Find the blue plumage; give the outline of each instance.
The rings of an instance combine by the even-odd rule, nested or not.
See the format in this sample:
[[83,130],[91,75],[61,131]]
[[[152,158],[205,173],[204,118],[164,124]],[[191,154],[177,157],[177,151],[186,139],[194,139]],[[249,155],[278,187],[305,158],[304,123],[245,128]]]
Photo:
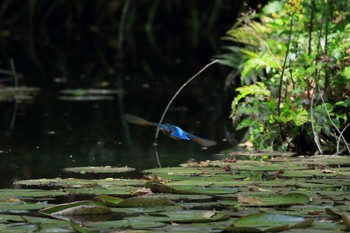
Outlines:
[[212,146],[216,144],[216,142],[211,140],[201,138],[187,132],[181,129],[180,127],[166,123],[162,124],[158,124],[156,123],[150,122],[140,117],[129,114],[124,114],[124,119],[130,123],[131,123],[144,126],[155,126],[155,127],[159,126],[160,129],[167,135],[171,138],[177,140],[187,140],[187,141],[191,140],[203,146],[207,147]]

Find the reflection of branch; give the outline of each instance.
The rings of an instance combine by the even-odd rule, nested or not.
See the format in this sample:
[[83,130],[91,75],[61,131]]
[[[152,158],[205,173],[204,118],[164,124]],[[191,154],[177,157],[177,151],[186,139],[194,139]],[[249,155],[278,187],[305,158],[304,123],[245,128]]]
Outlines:
[[152,144],[157,145],[157,141],[160,129],[160,127],[159,127],[163,120],[165,116],[165,115],[169,108],[171,104],[184,87],[194,79],[201,73],[205,70],[210,66],[218,62],[220,60],[216,59],[209,63],[199,71],[187,81],[181,86],[171,99],[165,109],[158,124],[156,131],[154,143]]
[[123,56],[123,49],[124,33],[124,29],[126,18],[130,4],[130,0],[126,0],[128,1],[125,1],[122,11],[122,15],[121,16],[119,28],[118,35],[118,59],[121,60]]
[[314,140],[317,146],[318,150],[322,156],[323,152],[322,149],[320,145],[319,136],[316,130],[315,129],[314,125],[313,110],[313,105],[314,95],[312,95],[311,103],[310,108],[311,121],[312,131],[314,135]]
[[158,167],[161,168],[162,167],[160,162],[158,150],[156,145],[154,148],[155,148],[155,154],[157,162]]
[[18,86],[18,80],[16,71],[14,61],[13,59],[10,59],[11,68],[14,81],[14,85],[16,89],[15,91],[14,106],[14,110],[12,116],[10,125],[10,129],[13,129],[16,119],[18,108],[18,104],[16,98],[16,93]]
[[339,134],[339,138],[341,138],[342,139],[349,154],[350,154],[350,149],[347,142],[342,133],[334,123],[332,120],[330,115],[325,104],[325,102],[322,95],[320,88],[317,85],[318,89],[319,93],[320,93],[320,97],[321,99],[326,112],[329,120],[333,126]]

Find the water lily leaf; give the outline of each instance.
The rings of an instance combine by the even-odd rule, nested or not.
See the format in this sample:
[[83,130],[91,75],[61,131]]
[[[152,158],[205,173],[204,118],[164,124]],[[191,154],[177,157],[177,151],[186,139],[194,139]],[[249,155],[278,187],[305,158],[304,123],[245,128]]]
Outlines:
[[175,190],[171,187],[166,185],[159,182],[153,181],[149,182],[148,181],[145,185],[145,187],[150,189],[153,193],[173,193],[174,191]]
[[102,187],[96,186],[98,187],[90,188],[83,188],[77,189],[79,188],[72,188],[66,189],[64,190],[72,194],[78,194],[97,195],[117,195],[115,194],[121,195],[125,195],[130,194],[134,191],[137,190],[137,187],[125,186],[115,186],[104,188],[106,187]]
[[145,196],[136,197],[132,197],[124,200],[118,204],[118,206],[123,207],[148,207],[161,206],[165,206],[174,205],[174,204],[170,199],[165,196],[153,195],[143,195]]
[[64,179],[60,178],[56,178],[48,179],[44,178],[42,179],[37,179],[23,180],[14,182],[14,184],[19,185],[38,186],[47,186],[72,187],[80,188],[83,187],[92,187],[97,185],[95,181],[94,180],[80,179],[70,178]]
[[281,177],[285,177],[294,178],[299,177],[303,178],[314,177],[334,177],[338,174],[334,173],[323,173],[322,170],[304,170],[300,171],[296,170],[287,170],[282,173],[278,175]]
[[164,212],[164,215],[168,217],[160,217],[159,221],[166,222],[186,223],[195,222],[200,223],[198,222],[203,222],[220,221],[225,220],[229,218],[229,216],[222,212],[216,211],[212,212],[211,211],[209,216],[208,211],[190,210],[186,211],[180,211],[168,212]]
[[36,197],[47,197],[58,196],[67,195],[67,192],[66,192],[59,190],[52,190],[32,189],[0,189],[0,198],[6,198],[13,197],[20,198],[27,197],[25,198]]
[[165,212],[152,214],[151,212],[148,216],[141,216],[130,218],[135,220],[146,221],[166,222],[167,223],[202,223],[206,222],[223,221],[229,218],[229,215],[219,211],[215,211],[215,214],[208,216],[208,211],[196,210],[179,210],[181,211]]
[[101,202],[106,205],[112,207],[116,206],[124,200],[123,198],[115,197],[104,195],[99,195],[101,196],[96,196],[95,199],[100,202]]
[[174,189],[173,193],[180,194],[208,194],[212,195],[229,194],[237,193],[239,190],[236,188],[226,188],[215,186],[209,186],[205,187],[193,186],[188,185],[186,186],[176,186]]
[[20,210],[23,214],[24,211],[35,210],[37,210],[48,207],[50,205],[44,202],[37,202],[33,203],[23,202],[13,203],[15,202],[0,202],[0,212],[5,213],[3,212],[14,213],[18,213]]
[[307,228],[312,224],[313,220],[312,218],[306,219],[301,217],[297,217],[288,215],[275,214],[263,213],[256,213],[258,214],[253,214],[242,217],[238,219],[234,222],[233,227],[228,228],[228,231],[232,232],[232,230],[237,230],[241,231],[243,230],[247,230],[251,232],[264,231],[264,232],[279,231],[286,230],[290,228]]
[[244,197],[244,196],[238,199],[241,204],[248,206],[288,206],[300,204],[306,204],[310,201],[308,196],[304,194],[298,193],[288,193],[290,194],[280,195],[256,196],[248,196]]
[[12,233],[33,232],[37,232],[40,228],[40,224],[26,223],[9,223],[11,224],[2,225],[1,223],[0,228],[0,230],[1,232]]
[[112,208],[112,212],[115,213],[123,213],[127,215],[134,214],[156,213],[158,212],[171,211],[181,210],[182,209],[181,206],[177,205],[173,205],[171,206],[163,206],[145,207],[120,207]]
[[166,224],[161,222],[149,221],[142,221],[144,220],[129,218],[131,219],[119,220],[112,221],[96,222],[92,222],[86,223],[86,226],[91,227],[94,229],[98,230],[98,232],[101,232],[101,229],[116,229],[120,230],[122,228],[126,229],[128,228],[138,230],[136,229],[141,229],[156,228],[165,226]]
[[68,172],[84,174],[89,173],[121,173],[130,172],[135,170],[135,168],[127,167],[119,167],[105,166],[97,167],[89,166],[87,167],[76,167],[64,168],[63,171]]
[[74,231],[78,233],[91,233],[90,231],[78,223],[74,221],[71,218],[69,222]]
[[61,204],[46,208],[39,211],[40,213],[55,217],[58,216],[63,216],[84,215],[94,215],[107,214],[111,213],[111,209],[107,207],[101,203],[92,201],[76,201],[78,202],[74,202],[65,204]]
[[214,197],[209,195],[195,194],[187,194],[189,195],[183,194],[166,194],[164,195],[170,199],[170,200],[178,202],[179,201],[183,202],[194,201],[204,201],[206,202],[211,200],[215,198]]

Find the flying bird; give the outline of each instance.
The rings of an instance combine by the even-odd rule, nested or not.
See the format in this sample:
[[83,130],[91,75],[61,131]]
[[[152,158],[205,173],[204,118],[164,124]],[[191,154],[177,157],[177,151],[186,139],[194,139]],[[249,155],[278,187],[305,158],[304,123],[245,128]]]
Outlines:
[[187,141],[191,140],[201,145],[201,146],[208,147],[215,145],[216,145],[216,142],[211,140],[205,139],[194,135],[181,129],[180,127],[166,123],[160,124],[151,122],[137,116],[129,114],[124,114],[123,116],[126,121],[133,124],[145,126],[151,126],[158,127],[159,125],[160,130],[162,130],[164,134],[175,140],[187,140]]

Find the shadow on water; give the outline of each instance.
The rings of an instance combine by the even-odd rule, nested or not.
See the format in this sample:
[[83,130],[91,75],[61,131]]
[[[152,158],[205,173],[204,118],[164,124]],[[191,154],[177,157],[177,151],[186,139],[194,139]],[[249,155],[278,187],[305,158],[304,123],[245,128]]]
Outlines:
[[[174,141],[163,135],[159,137],[157,150],[151,145],[154,139],[154,129],[127,124],[121,117],[123,113],[130,113],[157,122],[167,103],[181,85],[219,53],[222,43],[220,38],[233,22],[232,12],[237,12],[230,3],[224,6],[225,16],[215,15],[219,19],[211,21],[212,26],[201,29],[192,17],[190,22],[182,15],[174,15],[180,24],[175,27],[168,15],[163,26],[160,16],[153,22],[147,22],[146,30],[130,27],[131,21],[124,21],[126,28],[122,36],[115,27],[108,31],[90,26],[83,30],[78,27],[79,34],[74,34],[72,27],[67,35],[61,27],[54,30],[47,27],[46,31],[40,31],[40,25],[32,25],[30,37],[20,36],[18,30],[16,40],[9,40],[5,43],[10,49],[1,48],[1,68],[7,68],[8,57],[13,57],[17,71],[21,76],[18,86],[27,85],[41,88],[40,92],[32,103],[19,103],[17,107],[10,101],[0,102],[1,111],[0,126],[0,167],[1,172],[0,187],[10,187],[14,180],[35,178],[64,176],[62,169],[66,167],[81,166],[128,166],[140,169],[155,167],[160,163],[163,167],[177,165],[190,159],[199,160],[209,159],[223,148],[229,147],[229,143],[221,141],[225,138],[225,128],[229,125],[228,114],[230,98],[223,93],[225,76],[229,73],[229,69],[218,65],[207,70],[198,78],[187,86],[174,101],[164,121],[179,126],[196,135],[217,141],[218,145],[205,150],[193,142]],[[60,98],[62,90],[73,88],[101,88],[122,90],[123,93],[113,94],[110,99],[81,101]],[[135,6],[125,7],[132,17],[136,17]],[[14,107],[17,113],[12,129],[11,124]],[[226,17],[226,26],[219,18]],[[58,22],[46,20],[46,24]],[[52,20],[62,20],[50,16]],[[157,162],[156,151],[160,157]],[[217,31],[213,24],[217,23]],[[43,43],[39,45],[39,37]],[[148,21],[153,21],[149,15]],[[132,20],[134,26],[138,23]],[[12,85],[10,80],[6,85]]]

